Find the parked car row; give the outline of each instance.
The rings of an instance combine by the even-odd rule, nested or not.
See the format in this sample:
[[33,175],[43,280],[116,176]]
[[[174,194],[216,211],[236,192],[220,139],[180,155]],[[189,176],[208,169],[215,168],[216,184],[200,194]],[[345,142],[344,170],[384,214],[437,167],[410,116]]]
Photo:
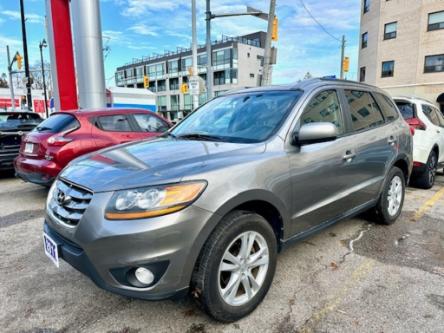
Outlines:
[[[444,164],[444,117],[432,104],[419,99],[399,97],[394,100],[378,88],[355,82],[327,79],[313,79],[291,85],[233,91],[217,97],[194,112],[173,128],[166,120],[149,111],[126,109],[108,109],[57,113],[39,124],[23,138],[18,156],[14,163],[16,174],[24,180],[51,187],[48,196],[43,234],[45,254],[58,266],[61,258],[89,277],[101,288],[123,295],[151,300],[157,300],[190,293],[211,317],[224,322],[238,320],[253,311],[266,295],[273,279],[279,252],[292,243],[340,221],[365,211],[371,211],[374,220],[382,224],[393,224],[402,212],[406,185],[410,180],[422,188],[433,187],[437,169]],[[311,195],[302,195],[309,188]]]

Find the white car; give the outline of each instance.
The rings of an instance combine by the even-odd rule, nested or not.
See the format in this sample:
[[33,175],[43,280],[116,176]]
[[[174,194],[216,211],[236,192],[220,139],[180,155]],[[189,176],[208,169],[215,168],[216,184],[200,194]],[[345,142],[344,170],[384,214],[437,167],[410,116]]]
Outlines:
[[439,109],[433,104],[423,99],[412,97],[393,97],[406,122],[410,125],[413,136],[413,157],[414,163],[412,177],[412,184],[425,189],[429,189],[434,185],[437,169],[444,165],[444,117]]

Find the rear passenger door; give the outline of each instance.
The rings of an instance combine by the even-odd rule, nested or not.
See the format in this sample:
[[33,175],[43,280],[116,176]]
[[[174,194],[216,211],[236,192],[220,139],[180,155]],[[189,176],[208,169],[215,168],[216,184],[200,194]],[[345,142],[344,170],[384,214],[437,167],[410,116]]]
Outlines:
[[169,129],[169,125],[165,122],[156,116],[148,113],[140,113],[131,115],[132,118],[137,131],[134,134],[136,138],[141,139],[157,136],[163,133]]
[[343,89],[347,113],[349,118],[350,130],[349,134],[353,139],[355,146],[355,155],[353,159],[353,168],[350,169],[350,199],[355,207],[364,205],[377,198],[380,189],[385,177],[386,171],[393,161],[397,154],[397,147],[398,137],[392,125],[396,116],[392,119],[385,119],[381,109],[370,92],[357,89]]
[[134,140],[133,135],[134,130],[131,124],[130,120],[126,114],[116,114],[112,115],[105,115],[99,116],[95,118],[94,123],[96,129],[94,132],[94,137],[97,147],[101,148],[122,143],[129,142]]

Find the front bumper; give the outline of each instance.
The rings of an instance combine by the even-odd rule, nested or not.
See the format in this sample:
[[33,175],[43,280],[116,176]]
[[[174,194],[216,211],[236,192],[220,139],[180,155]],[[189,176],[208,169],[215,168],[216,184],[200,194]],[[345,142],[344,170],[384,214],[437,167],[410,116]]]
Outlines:
[[14,160],[14,166],[16,175],[25,181],[41,185],[48,186],[53,182],[61,170],[61,167],[54,162],[42,159],[33,159],[25,157],[21,155]]
[[[56,221],[47,216],[43,230],[58,243],[60,257],[75,268],[92,279],[97,286],[114,293],[126,296],[150,300],[158,300],[182,295],[187,292],[196,260],[207,237],[216,218],[214,214],[194,206],[190,206],[179,212],[161,217],[143,220],[121,221],[109,221],[105,219],[103,209],[107,205],[99,205],[109,198],[108,194],[96,193],[90,205],[76,228],[67,228]],[[154,268],[154,273],[162,264],[164,269],[157,270],[155,283],[147,287],[136,287],[124,278],[125,274],[119,274],[118,272],[133,269],[140,266]]]

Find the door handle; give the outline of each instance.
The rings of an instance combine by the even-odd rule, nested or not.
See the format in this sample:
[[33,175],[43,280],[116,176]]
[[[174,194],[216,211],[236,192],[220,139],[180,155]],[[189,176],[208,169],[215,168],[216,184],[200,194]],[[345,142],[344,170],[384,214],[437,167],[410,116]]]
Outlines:
[[356,155],[356,154],[351,151],[352,150],[347,150],[344,156],[343,155],[343,160],[345,160],[347,162],[351,162]]
[[389,145],[394,146],[397,141],[395,137],[391,136],[387,139],[389,140],[387,141]]

